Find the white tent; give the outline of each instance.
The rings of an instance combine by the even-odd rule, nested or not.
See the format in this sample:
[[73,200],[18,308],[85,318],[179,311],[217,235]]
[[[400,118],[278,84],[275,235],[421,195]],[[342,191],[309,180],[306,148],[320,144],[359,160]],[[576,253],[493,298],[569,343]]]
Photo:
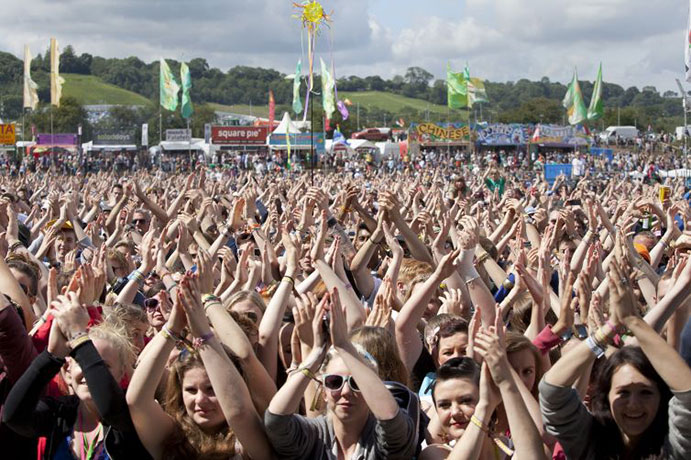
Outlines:
[[284,112],[283,118],[278,126],[274,129],[273,134],[284,134],[287,132],[294,133],[298,133],[310,129],[310,121],[292,121],[288,113],[289,112]]
[[351,139],[347,141],[350,143],[350,147],[354,150],[363,149],[374,149],[378,147],[372,142],[368,140],[364,139]]

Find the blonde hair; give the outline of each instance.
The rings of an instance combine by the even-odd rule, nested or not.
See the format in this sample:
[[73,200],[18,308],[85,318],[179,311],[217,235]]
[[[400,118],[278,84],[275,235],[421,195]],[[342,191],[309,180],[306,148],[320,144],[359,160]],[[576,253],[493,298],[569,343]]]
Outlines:
[[124,370],[131,367],[135,361],[136,355],[134,348],[126,329],[124,325],[113,322],[108,322],[104,321],[90,328],[88,332],[89,337],[92,341],[98,339],[109,343],[114,348],[117,353]]
[[255,291],[246,290],[242,290],[234,294],[227,300],[226,305],[227,305],[226,310],[230,311],[234,305],[240,302],[245,301],[249,301],[256,305],[260,310],[264,313],[266,309],[266,304],[261,296]]
[[368,326],[362,326],[351,331],[350,336],[352,342],[365,348],[374,358],[378,364],[378,373],[381,379],[385,381],[395,381],[410,387],[409,375],[405,365],[401,359],[394,337],[389,330],[380,327]]

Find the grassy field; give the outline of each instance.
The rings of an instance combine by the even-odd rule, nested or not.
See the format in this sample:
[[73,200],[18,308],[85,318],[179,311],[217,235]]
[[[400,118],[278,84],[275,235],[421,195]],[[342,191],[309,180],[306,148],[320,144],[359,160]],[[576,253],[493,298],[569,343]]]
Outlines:
[[267,118],[269,113],[268,105],[258,106],[253,104],[250,111],[250,105],[241,104],[233,105],[226,105],[215,103],[208,103],[208,105],[217,111],[226,112],[249,115],[262,117]]
[[[410,98],[396,94],[378,91],[352,92],[339,91],[339,99],[343,99],[348,98],[354,105],[359,102],[361,107],[375,107],[395,114],[400,111],[405,107],[411,107],[419,111],[429,110],[430,112],[443,114],[447,114],[447,107],[430,103],[420,99]],[[350,111],[356,110],[351,106]]]
[[61,74],[65,79],[65,83],[63,86],[63,96],[70,96],[76,98],[80,104],[85,105],[105,104],[114,105],[145,105],[150,102],[147,98],[135,93],[104,82],[100,78],[89,75],[67,74]]
[[[411,107],[416,110],[421,111],[429,110],[431,114],[447,115],[447,106],[432,104],[420,99],[410,98],[395,94],[377,91],[357,92],[345,92],[339,91],[339,99],[343,99],[348,98],[354,104],[348,109],[354,116],[356,109],[356,104],[359,103],[362,108],[376,108],[387,111],[395,115],[406,107]],[[226,105],[211,103],[209,105],[218,111],[245,114],[250,114],[250,109],[249,105]],[[252,105],[251,114],[255,116],[268,117],[268,105]]]

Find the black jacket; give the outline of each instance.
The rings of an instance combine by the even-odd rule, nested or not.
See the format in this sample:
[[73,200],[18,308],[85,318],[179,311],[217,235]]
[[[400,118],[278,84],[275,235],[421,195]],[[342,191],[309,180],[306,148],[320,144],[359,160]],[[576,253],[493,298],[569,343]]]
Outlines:
[[[64,359],[56,358],[47,351],[42,351],[14,386],[7,397],[3,413],[3,422],[19,434],[35,438],[42,436],[47,438],[46,448],[43,454],[43,459],[51,459],[62,442],[72,432],[78,414],[79,398],[74,395],[62,396],[57,398],[40,397],[46,385],[57,374],[64,363]],[[72,351],[71,355],[80,365],[94,402],[101,416],[101,420],[105,430],[105,449],[112,460],[147,460],[152,458],[142,444],[133,425],[123,390],[115,380],[91,341],[87,341]]]

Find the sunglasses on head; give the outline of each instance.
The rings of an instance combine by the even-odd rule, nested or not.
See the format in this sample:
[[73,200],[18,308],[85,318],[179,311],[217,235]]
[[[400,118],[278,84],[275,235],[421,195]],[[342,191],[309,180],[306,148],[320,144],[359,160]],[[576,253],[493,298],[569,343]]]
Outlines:
[[149,298],[144,301],[144,305],[147,310],[155,310],[159,305],[159,300],[155,298]]
[[331,391],[341,391],[347,381],[349,386],[351,390],[356,392],[360,392],[359,388],[353,377],[354,376],[346,376],[335,374],[328,374],[323,377],[323,383],[325,388]]

